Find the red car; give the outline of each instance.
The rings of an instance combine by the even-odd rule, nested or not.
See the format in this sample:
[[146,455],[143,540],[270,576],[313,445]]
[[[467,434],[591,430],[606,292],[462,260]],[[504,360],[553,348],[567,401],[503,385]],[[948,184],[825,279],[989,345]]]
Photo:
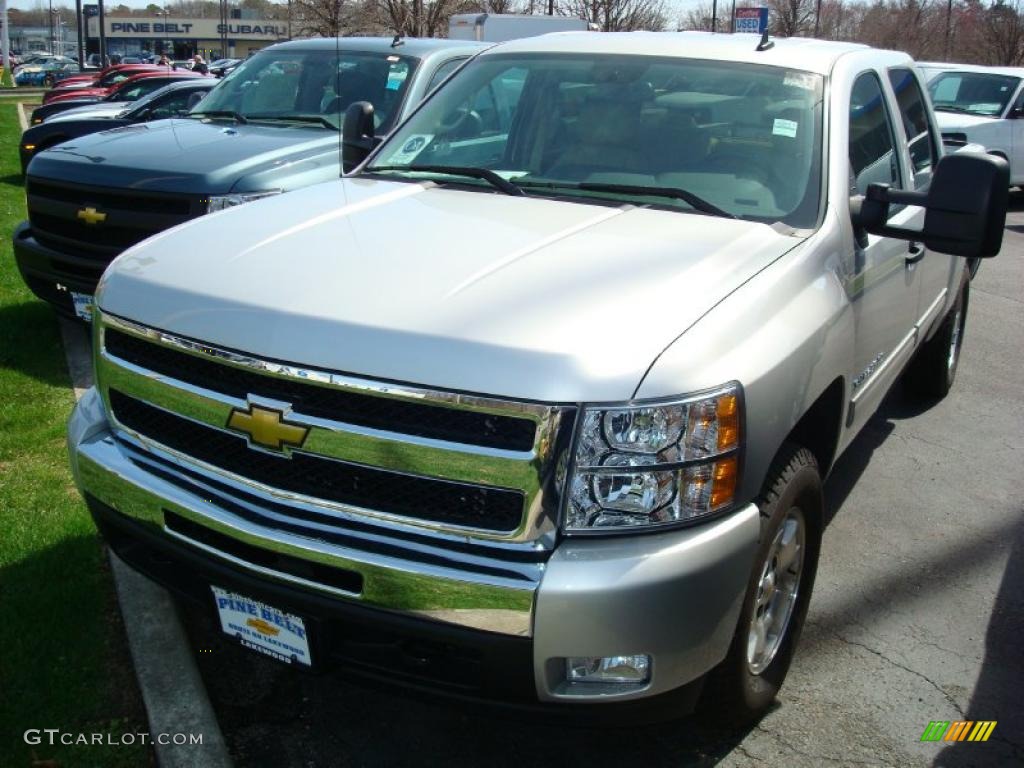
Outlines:
[[203,76],[186,70],[179,70],[175,71],[165,67],[157,69],[151,67],[144,71],[131,73],[125,78],[118,80],[115,84],[104,87],[100,85],[86,88],[53,90],[46,94],[44,104],[76,99],[107,100],[120,100],[129,101],[135,98],[116,97],[124,92],[131,89],[140,81],[155,77],[165,77],[169,74],[183,78]]
[[43,96],[43,104],[47,103],[58,96],[62,96],[68,93],[82,94],[86,89],[107,89],[133,76],[141,73],[162,71],[168,68],[147,64],[128,64],[109,67],[96,74],[78,75],[65,79]]
[[107,90],[94,88],[68,91],[66,96],[59,96],[33,110],[31,124],[36,126],[47,118],[64,111],[89,104],[100,102],[132,102],[172,82],[206,76],[184,70],[169,71],[162,67],[158,70],[140,73],[132,76]]

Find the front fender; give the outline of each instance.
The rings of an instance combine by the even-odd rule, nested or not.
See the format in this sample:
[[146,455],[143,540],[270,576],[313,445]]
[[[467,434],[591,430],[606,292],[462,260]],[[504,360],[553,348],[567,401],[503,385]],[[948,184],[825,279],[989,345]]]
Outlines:
[[[774,456],[797,422],[832,382],[845,375],[846,363],[854,353],[853,317],[842,280],[848,266],[843,257],[839,223],[832,214],[817,233],[750,279],[690,327],[657,359],[637,389],[637,398],[651,398],[711,388],[735,379],[743,385],[745,406],[742,472],[738,502],[757,497]],[[844,405],[849,399],[848,384],[844,383]]]

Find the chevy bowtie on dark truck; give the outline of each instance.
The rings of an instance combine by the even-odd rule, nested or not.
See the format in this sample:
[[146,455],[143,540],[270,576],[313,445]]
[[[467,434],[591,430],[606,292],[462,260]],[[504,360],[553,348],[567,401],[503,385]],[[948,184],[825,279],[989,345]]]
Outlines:
[[14,232],[14,251],[21,274],[34,293],[64,313],[88,319],[97,282],[105,267],[122,251],[148,237],[203,214],[338,177],[341,173],[338,130],[345,108],[354,101],[372,101],[376,110],[375,135],[385,135],[457,66],[488,45],[473,42],[380,38],[345,38],[341,40],[310,39],[275,45],[257,54],[232,71],[189,117],[142,123],[73,139],[36,155],[27,169],[26,186],[29,219]]
[[914,392],[945,395],[956,372],[968,305],[964,258],[996,255],[1007,204],[1007,163],[984,154],[945,156],[920,77],[908,55],[849,44],[787,38],[770,46],[751,35],[565,33],[509,42],[482,53],[455,74],[367,158],[372,109],[356,103],[345,117],[346,154],[363,163],[348,177],[199,219],[126,252],[102,277],[94,326],[95,386],[69,421],[70,455],[77,483],[108,543],[130,565],[207,607],[225,633],[251,648],[302,667],[322,666],[453,694],[597,716],[627,706],[676,714],[692,705],[744,719],[765,711],[785,678],[810,600],[824,522],[822,480],[904,370]]

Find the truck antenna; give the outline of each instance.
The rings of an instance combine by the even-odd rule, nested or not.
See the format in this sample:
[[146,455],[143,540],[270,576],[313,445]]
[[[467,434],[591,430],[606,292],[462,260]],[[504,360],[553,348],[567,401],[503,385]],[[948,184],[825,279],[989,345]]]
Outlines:
[[774,42],[769,40],[769,34],[767,28],[763,33],[759,43],[756,48],[757,53],[768,50],[774,47]]
[[402,39],[402,35],[400,31],[398,34],[395,34],[390,47],[392,48],[396,48],[402,45],[404,45],[404,41]]

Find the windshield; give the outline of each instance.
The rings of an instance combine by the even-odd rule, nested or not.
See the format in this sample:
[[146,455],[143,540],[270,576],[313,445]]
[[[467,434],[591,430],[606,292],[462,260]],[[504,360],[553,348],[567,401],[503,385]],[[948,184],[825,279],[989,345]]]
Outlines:
[[997,117],[1002,114],[1020,83],[1020,78],[994,74],[962,72],[945,72],[934,78],[928,85],[935,110],[964,113],[987,117]]
[[192,114],[200,117],[205,113],[233,114],[249,120],[290,120],[339,129],[348,105],[357,101],[368,101],[374,104],[377,130],[386,133],[397,114],[418,60],[387,53],[341,52],[339,60],[333,51],[269,51],[252,57],[228,74]]
[[[689,59],[615,55],[497,54],[475,59],[443,86],[387,140],[366,172],[379,168],[418,166],[487,169],[512,182],[526,194],[582,198],[693,210],[764,221],[783,221],[797,228],[815,227],[820,195],[822,77],[781,68]],[[431,178],[494,189],[493,181],[422,171],[380,170],[392,178]]]

